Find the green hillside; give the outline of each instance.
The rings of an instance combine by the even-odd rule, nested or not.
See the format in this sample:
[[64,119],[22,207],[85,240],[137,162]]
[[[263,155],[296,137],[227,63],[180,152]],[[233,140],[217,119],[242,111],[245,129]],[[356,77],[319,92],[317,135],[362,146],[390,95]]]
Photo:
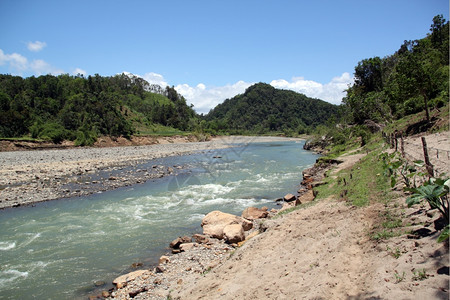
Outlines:
[[268,84],[262,83],[258,83],[248,88],[245,93],[226,100],[210,111],[206,118],[209,122],[208,127],[213,130],[225,131],[237,133],[242,132],[249,132],[261,134],[271,132],[287,131],[297,133],[304,133],[308,130],[318,125],[326,123],[329,119],[335,117],[338,112],[338,106],[326,102],[321,100],[309,98],[302,94],[291,91],[277,89]]
[[103,77],[98,75],[85,77],[81,76],[70,76],[66,74],[57,76],[48,75],[44,76],[24,78],[18,76],[0,75],[0,138],[10,138],[28,136],[52,141],[57,143],[63,140],[75,140],[76,145],[88,145],[94,143],[97,137],[103,135],[129,137],[140,132],[151,133],[153,128],[172,128],[184,131],[189,129],[190,121],[197,116],[192,108],[187,105],[185,99],[177,93],[173,87],[162,88],[158,86],[150,84],[141,78],[135,76],[122,74],[110,77]]

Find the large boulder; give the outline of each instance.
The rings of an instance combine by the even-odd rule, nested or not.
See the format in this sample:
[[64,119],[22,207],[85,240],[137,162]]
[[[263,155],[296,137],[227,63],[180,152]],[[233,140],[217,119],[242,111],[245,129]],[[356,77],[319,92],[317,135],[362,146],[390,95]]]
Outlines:
[[244,230],[241,224],[232,224],[225,226],[223,230],[224,239],[231,244],[233,243],[237,243],[242,241],[245,240],[245,235]]
[[212,211],[205,216],[202,221],[201,225],[203,228],[203,234],[210,236],[214,238],[223,239],[223,230],[225,226],[235,224],[240,224],[243,228],[244,232],[245,231],[252,229],[253,223],[241,217],[230,214],[217,211]]
[[254,207],[247,207],[243,212],[241,216],[246,219],[249,220],[253,220],[257,219],[266,218],[268,215],[267,207],[266,209],[261,209]]
[[120,276],[113,280],[113,284],[114,284],[119,288],[125,286],[127,282],[133,281],[134,280],[138,277],[143,275],[145,273],[149,271],[147,270],[136,270],[138,271],[131,272],[127,274]]
[[302,194],[298,199],[299,199],[300,203],[305,203],[313,201],[315,197],[314,194],[313,190],[308,190],[307,192]]

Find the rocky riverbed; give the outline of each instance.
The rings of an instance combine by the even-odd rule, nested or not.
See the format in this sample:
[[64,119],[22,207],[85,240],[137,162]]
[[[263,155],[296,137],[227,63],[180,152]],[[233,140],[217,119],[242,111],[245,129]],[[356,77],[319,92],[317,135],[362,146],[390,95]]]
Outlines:
[[192,154],[201,151],[208,152],[253,142],[260,142],[282,140],[287,139],[272,137],[235,137],[219,137],[207,142],[189,142],[185,139],[162,140],[160,144],[137,146],[77,148],[25,151],[10,151],[0,152],[0,209],[14,207],[63,198],[80,196],[145,182],[152,179],[175,174],[190,166],[174,165],[151,164],[152,160],[163,157]]

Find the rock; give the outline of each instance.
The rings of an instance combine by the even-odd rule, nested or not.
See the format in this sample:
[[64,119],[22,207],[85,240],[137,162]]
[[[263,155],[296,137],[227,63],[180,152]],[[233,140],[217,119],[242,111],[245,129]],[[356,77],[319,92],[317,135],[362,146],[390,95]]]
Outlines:
[[301,195],[298,199],[301,202],[299,203],[304,203],[313,201],[315,197],[313,190],[308,190],[307,192]]
[[291,202],[286,202],[284,203],[279,211],[280,212],[284,211],[295,206],[295,202],[293,201]]
[[139,294],[144,292],[148,290],[148,288],[144,287],[140,287],[140,288],[133,290],[128,293],[130,298],[134,298],[135,297]]
[[223,239],[223,230],[225,226],[233,224],[239,224],[243,227],[244,231],[250,230],[253,226],[253,223],[241,217],[230,214],[217,211],[212,211],[205,216],[202,221],[201,225],[203,228],[203,234],[210,236],[214,238]]
[[290,194],[285,195],[283,199],[285,200],[283,201],[290,202],[296,200],[296,196],[293,196],[295,195],[288,193]]
[[126,283],[133,280],[147,272],[149,270],[136,270],[138,271],[131,272],[127,274],[120,276],[115,279],[114,278],[113,284],[115,284],[119,289],[119,284],[123,285],[122,286],[126,285]]
[[125,287],[126,286],[126,282],[120,282],[116,284],[117,289],[121,289]]
[[161,273],[165,272],[165,268],[161,266],[157,266],[155,269],[156,274],[157,273]]
[[164,264],[170,262],[170,258],[167,256],[161,256],[159,259],[159,264]]
[[183,243],[185,244],[181,244],[180,247],[179,247],[182,252],[188,251],[192,249],[194,247],[195,247],[196,244],[194,243]]
[[205,235],[198,234],[194,234],[193,237],[194,241],[200,244],[205,244],[209,242],[209,238]]
[[242,241],[245,240],[245,235],[244,230],[241,224],[232,224],[225,226],[223,229],[223,233],[225,240],[229,242],[230,243],[237,243]]
[[192,242],[192,240],[191,238],[187,236],[182,236],[184,237],[179,237],[171,242],[169,246],[174,249],[178,249],[180,245],[184,243],[188,243]]
[[172,249],[172,254],[177,254],[181,253],[181,250],[179,249]]
[[247,207],[243,212],[241,216],[246,219],[249,220],[253,220],[257,219],[266,218],[268,215],[267,208],[266,206],[266,210],[261,209],[254,207]]
[[102,297],[105,298],[106,298],[110,297],[110,293],[107,291],[103,291],[102,293]]
[[99,287],[104,285],[107,283],[104,281],[97,281],[93,284],[97,287]]

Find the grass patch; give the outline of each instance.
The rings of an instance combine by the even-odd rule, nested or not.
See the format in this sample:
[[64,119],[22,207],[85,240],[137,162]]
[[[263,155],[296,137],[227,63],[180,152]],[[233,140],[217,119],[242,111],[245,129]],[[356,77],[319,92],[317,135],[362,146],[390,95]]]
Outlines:
[[325,180],[326,184],[315,188],[318,199],[323,199],[332,196],[338,197],[355,206],[363,206],[367,205],[372,201],[381,201],[386,198],[389,192],[389,183],[386,177],[382,176],[383,172],[382,163],[378,158],[382,150],[375,150],[370,152],[350,169],[342,170],[333,176],[328,172]]
[[393,237],[400,236],[402,233],[396,231],[384,229],[382,229],[382,230],[374,232],[371,236],[371,239],[378,241],[381,240],[385,240]]
[[152,124],[148,125],[142,124],[135,124],[137,133],[134,135],[139,136],[174,136],[178,135],[183,136],[191,134],[190,132],[181,131],[181,130],[174,128],[157,124]]

